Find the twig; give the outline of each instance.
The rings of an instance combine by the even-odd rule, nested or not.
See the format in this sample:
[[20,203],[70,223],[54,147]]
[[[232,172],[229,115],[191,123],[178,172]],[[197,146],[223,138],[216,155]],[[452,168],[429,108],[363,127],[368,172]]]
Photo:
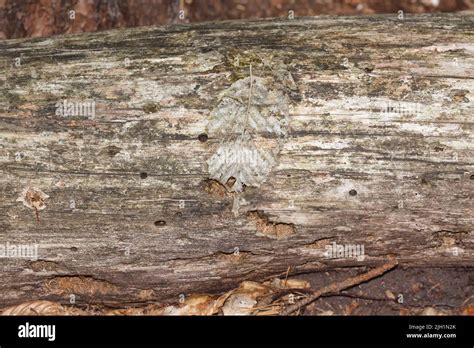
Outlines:
[[463,305],[464,305],[470,301],[474,296],[473,294],[472,296],[471,296],[465,300],[462,304]]
[[345,293],[328,293],[326,294],[321,295],[321,297],[345,297],[358,299],[362,300],[373,301],[379,301],[394,302],[396,301],[388,298],[383,298],[371,297],[353,294]]
[[288,266],[288,267],[285,278],[284,285],[282,286],[286,287],[287,286],[287,282],[289,273],[291,266]]
[[366,282],[385,273],[386,272],[394,268],[398,265],[398,261],[395,257],[391,256],[388,262],[366,273],[345,280],[341,282],[334,283],[318,290],[313,293],[308,297],[295,304],[291,305],[281,312],[280,315],[288,315],[298,310],[314,301],[320,297],[324,294],[334,292],[339,292],[346,289],[354,286],[358,284]]

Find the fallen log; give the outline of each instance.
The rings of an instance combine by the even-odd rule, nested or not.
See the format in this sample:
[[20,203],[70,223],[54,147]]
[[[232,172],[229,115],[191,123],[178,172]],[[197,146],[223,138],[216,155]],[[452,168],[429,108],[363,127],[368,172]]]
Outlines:
[[[474,184],[473,138],[474,63],[473,16],[466,14],[426,16],[317,17],[288,20],[230,21],[142,28],[1,42],[0,151],[1,174],[0,229],[2,280],[0,287],[0,304],[5,306],[37,299],[121,307],[158,301],[174,301],[193,293],[217,293],[232,289],[244,280],[262,280],[277,275],[294,274],[348,267],[377,266],[393,253],[402,267],[454,267],[473,271]],[[21,256],[22,249],[32,250],[33,254]]]

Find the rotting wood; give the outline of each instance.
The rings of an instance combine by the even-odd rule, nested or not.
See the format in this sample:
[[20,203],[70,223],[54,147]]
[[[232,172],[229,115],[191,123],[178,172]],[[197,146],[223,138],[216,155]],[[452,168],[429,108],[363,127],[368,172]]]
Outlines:
[[[45,261],[43,269],[29,259],[1,258],[0,304],[5,306],[39,298],[68,303],[72,294],[77,304],[101,303],[112,307],[139,301],[144,291],[152,294],[148,301],[177,301],[180,294],[224,292],[245,280],[258,280],[286,272],[290,265],[292,274],[351,266],[374,266],[395,253],[402,266],[473,267],[474,186],[473,139],[474,62],[473,15],[447,14],[432,16],[408,16],[402,21],[393,16],[303,18],[296,20],[239,21],[118,30],[99,33],[1,42],[0,149],[0,228],[1,244],[39,244],[39,261]],[[239,80],[247,79],[250,63],[255,76],[271,81],[289,98],[288,135],[278,139],[262,132],[256,141],[261,148],[277,153],[275,165],[261,187],[247,187],[238,196],[238,215],[234,216],[235,194],[208,177],[207,162],[224,139],[208,132],[212,112],[219,104],[221,95]],[[278,240],[261,234],[251,212],[259,211],[272,223],[293,226],[293,232]],[[16,200],[26,188],[36,188],[48,195],[37,223],[34,212]],[[340,245],[364,245],[365,258],[326,258],[326,241]],[[63,100],[83,107],[77,115],[55,113]],[[59,293],[47,287],[68,279],[81,280],[79,285]],[[90,292],[86,288],[99,283],[114,291]],[[89,102],[94,102],[94,116],[83,112]]]

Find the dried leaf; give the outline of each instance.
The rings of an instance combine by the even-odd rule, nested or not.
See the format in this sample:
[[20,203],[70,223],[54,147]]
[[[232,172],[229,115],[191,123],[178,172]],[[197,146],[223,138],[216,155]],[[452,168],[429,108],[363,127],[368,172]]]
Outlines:
[[419,314],[423,316],[442,316],[447,314],[443,311],[439,309],[437,309],[433,307],[426,307],[428,308],[424,308]]
[[220,300],[208,295],[192,295],[185,299],[184,303],[180,306],[169,306],[163,309],[161,314],[164,315],[212,315],[217,313],[222,303]]
[[474,308],[472,305],[471,307],[467,307],[463,309],[462,314],[462,315],[466,315],[473,316],[474,314]]
[[[243,129],[247,127],[252,129],[256,132],[264,132],[282,136],[286,135],[287,118],[289,111],[287,96],[277,89],[273,88],[268,80],[258,77],[252,77],[253,87],[251,96],[249,95],[250,91],[250,77],[236,81],[229,89],[224,92],[218,105],[211,113],[212,119],[208,127],[209,132],[227,136],[233,133],[241,133]],[[251,98],[251,105],[248,109],[248,102],[250,96]],[[248,120],[248,124],[244,123]]]
[[79,309],[75,308],[71,308],[65,307],[57,303],[49,301],[41,300],[31,301],[27,302],[14,306],[6,308],[2,311],[2,315],[6,316],[9,315],[23,315],[27,316],[44,315],[83,315],[88,313]]
[[216,152],[208,161],[208,169],[210,178],[218,181],[224,185],[228,182],[230,178],[234,178],[235,182],[229,190],[235,192],[241,192],[244,185],[258,187],[265,181],[275,162],[271,155],[265,152],[242,142],[228,144],[224,144],[219,147]]
[[273,291],[268,287],[257,282],[245,281],[238,288],[226,294],[226,299],[222,309],[223,315],[248,315],[255,314],[258,299],[271,293]]

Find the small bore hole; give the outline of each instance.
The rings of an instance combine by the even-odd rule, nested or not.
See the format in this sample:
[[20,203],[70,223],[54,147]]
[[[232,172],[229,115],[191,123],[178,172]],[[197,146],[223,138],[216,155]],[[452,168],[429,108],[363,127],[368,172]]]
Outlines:
[[204,133],[203,133],[198,136],[198,140],[201,142],[206,142],[208,139],[208,135]]
[[470,180],[474,180],[474,174],[472,175],[470,175]]
[[78,248],[76,247],[71,247],[70,250],[74,252],[78,251]]
[[357,191],[353,189],[352,188],[349,192],[349,195],[352,196],[356,196],[357,195]]
[[142,179],[146,179],[148,176],[149,175],[145,172],[141,172],[140,174],[140,178]]
[[158,220],[154,222],[154,225],[160,227],[165,226],[166,224],[166,222],[162,220]]

